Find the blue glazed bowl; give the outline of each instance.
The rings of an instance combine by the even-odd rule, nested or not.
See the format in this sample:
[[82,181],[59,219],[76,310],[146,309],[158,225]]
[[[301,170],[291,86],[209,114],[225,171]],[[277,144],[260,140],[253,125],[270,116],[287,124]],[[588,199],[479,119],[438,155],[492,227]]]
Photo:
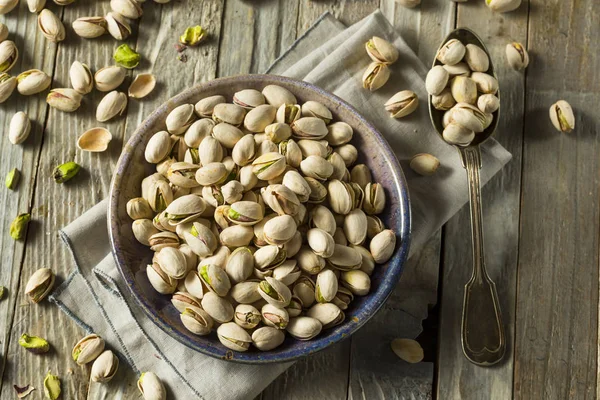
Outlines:
[[[192,349],[214,357],[242,363],[266,363],[290,361],[312,354],[346,338],[356,331],[374,315],[388,297],[400,278],[408,254],[410,239],[410,210],[407,184],[399,163],[383,137],[375,128],[352,107],[341,99],[311,84],[293,79],[269,75],[246,75],[218,79],[204,83],[185,91],[169,100],[150,115],[138,128],[126,145],[118,162],[111,187],[108,221],[108,227],[115,261],[130,291],[149,318],[168,334]],[[134,239],[131,227],[132,221],[126,213],[126,204],[129,199],[140,196],[142,179],[155,172],[155,167],[144,160],[144,150],[151,135],[166,128],[164,121],[169,112],[179,105],[186,103],[195,103],[205,97],[218,94],[224,95],[230,100],[236,91],[249,88],[261,89],[268,84],[280,85],[293,92],[300,101],[315,100],[321,102],[331,110],[335,120],[345,121],[354,128],[354,136],[352,142],[359,150],[359,158],[357,162],[367,164],[372,172],[373,180],[383,185],[386,192],[386,210],[380,217],[388,227],[397,233],[397,243],[395,253],[387,264],[376,267],[372,277],[371,293],[363,297],[357,296],[346,311],[346,319],[342,324],[324,331],[311,341],[298,341],[287,335],[284,343],[273,351],[261,352],[252,347],[248,352],[233,352],[221,345],[215,333],[208,336],[197,336],[186,330],[179,318],[179,313],[171,303],[169,295],[161,295],[154,290],[147,279],[145,271],[153,253]]]

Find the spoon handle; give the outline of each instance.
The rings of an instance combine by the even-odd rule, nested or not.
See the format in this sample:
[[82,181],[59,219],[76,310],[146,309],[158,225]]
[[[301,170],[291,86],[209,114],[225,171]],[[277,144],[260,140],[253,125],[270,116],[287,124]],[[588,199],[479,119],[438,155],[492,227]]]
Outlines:
[[462,328],[461,337],[463,353],[472,363],[482,366],[493,365],[501,360],[505,351],[505,343],[504,330],[495,283],[491,280],[486,271],[484,253],[480,175],[481,161],[481,154],[479,146],[471,146],[459,149],[462,161],[467,173],[469,185],[472,237],[473,261],[473,274],[465,286],[462,316]]

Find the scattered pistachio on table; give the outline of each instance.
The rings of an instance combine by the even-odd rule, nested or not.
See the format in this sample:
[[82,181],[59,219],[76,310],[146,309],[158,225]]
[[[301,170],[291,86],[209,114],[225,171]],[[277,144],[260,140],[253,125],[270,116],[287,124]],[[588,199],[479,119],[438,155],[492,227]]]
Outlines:
[[29,118],[25,112],[19,111],[12,118],[9,127],[9,141],[13,144],[20,144],[24,142],[28,137],[30,133],[31,129],[31,124]]
[[90,17],[82,17],[77,19],[72,23],[72,27],[76,34],[81,37],[86,38],[95,38],[103,35],[108,32],[107,27],[107,21],[104,17],[100,16],[92,16]]
[[59,42],[64,40],[66,36],[65,28],[61,20],[51,10],[47,9],[43,9],[38,16],[38,27],[42,34],[49,40],[53,42]]
[[149,371],[147,372],[143,372],[138,380],[137,385],[139,390],[143,396],[144,400],[166,400],[166,390],[162,382],[155,373]]
[[20,346],[31,352],[35,354],[41,354],[46,353],[50,350],[50,346],[47,340],[43,338],[35,336],[31,336],[27,334],[22,334],[18,342]]
[[510,66],[514,69],[519,71],[524,69],[528,67],[529,61],[529,56],[527,51],[521,43],[513,42],[506,45],[506,54],[507,60]]
[[390,70],[386,64],[380,63],[372,62],[367,68],[364,73],[362,78],[363,82],[363,87],[371,91],[375,91],[383,86],[388,80],[390,76]]
[[141,59],[141,55],[133,50],[128,44],[121,44],[115,51],[113,58],[117,64],[123,67],[128,69],[132,69],[138,66]]
[[18,185],[20,178],[21,173],[20,172],[17,168],[13,168],[7,175],[5,181],[5,185],[8,189],[15,190]]
[[86,364],[94,360],[104,351],[105,343],[103,339],[99,336],[95,334],[90,334],[81,339],[79,342],[77,342],[72,351],[72,357],[75,362],[80,365]]
[[521,0],[485,0],[487,6],[494,11],[502,13],[512,11],[517,9],[521,4]]
[[412,113],[417,109],[419,102],[417,95],[412,91],[408,90],[404,90],[397,93],[388,100],[384,105],[385,109],[390,113],[390,117],[395,118],[401,118],[406,116]]
[[199,25],[195,26],[186,28],[185,32],[179,37],[179,42],[184,45],[189,46],[195,46],[199,44],[206,39],[207,34],[205,30]]
[[22,239],[25,234],[27,230],[28,225],[30,221],[30,214],[24,213],[19,215],[10,223],[10,235],[14,240],[18,240]]
[[106,350],[100,354],[93,363],[92,366],[90,376],[93,381],[101,383],[105,383],[110,381],[115,375],[118,369],[119,365],[119,358],[110,350]]
[[572,108],[569,103],[564,100],[559,100],[551,106],[549,110],[549,114],[551,121],[553,125],[558,131],[567,133],[572,131],[575,127],[575,117]]
[[149,73],[143,73],[136,76],[129,87],[128,92],[129,97],[133,98],[138,99],[142,98],[150,94],[154,89],[156,85],[156,79],[154,75]]
[[2,72],[0,75],[0,103],[4,102],[10,97],[17,85],[17,81],[16,77],[13,77],[6,73]]
[[74,61],[70,68],[69,72],[69,76],[73,89],[83,95],[90,93],[93,88],[94,82],[94,78],[92,73],[90,69],[87,65],[82,63],[78,61]]
[[46,396],[49,400],[56,400],[60,397],[61,393],[61,383],[59,378],[48,371],[48,372],[44,380],[44,392]]
[[423,350],[421,346],[417,341],[410,339],[399,338],[395,339],[391,342],[391,348],[396,355],[403,360],[412,363],[417,363],[422,361],[424,356]]
[[21,95],[31,95],[39,93],[45,90],[50,86],[51,82],[51,77],[43,71],[36,69],[33,69],[23,72],[17,76],[17,89]]
[[105,122],[115,117],[119,116],[123,114],[127,106],[128,99],[126,94],[121,92],[116,91],[112,91],[105,95],[98,105],[96,111],[96,117],[97,121],[101,122]]
[[56,89],[52,89],[47,96],[46,100],[49,106],[58,110],[65,112],[73,112],[77,110],[81,105],[82,95],[74,89],[66,88],[58,88]]
[[74,162],[67,162],[56,167],[53,171],[52,175],[55,182],[61,184],[67,182],[78,174],[80,170],[80,166]]
[[94,152],[102,152],[107,149],[109,144],[112,139],[112,134],[106,129],[102,127],[97,127],[89,129],[85,132],[78,138],[77,143],[77,147],[83,151]]
[[410,162],[410,168],[417,173],[424,176],[428,176],[434,174],[440,166],[440,162],[435,156],[428,154],[424,153],[420,153],[413,156]]
[[115,89],[122,84],[126,76],[126,71],[124,68],[114,65],[116,66],[109,66],[102,68],[95,73],[94,78],[96,89],[103,92],[107,92],[111,91]]
[[136,0],[110,0],[110,4],[111,8],[114,12],[119,14],[126,18],[133,19],[138,19],[142,16],[143,12],[140,2]]
[[34,303],[38,303],[47,296],[52,289],[55,282],[55,276],[53,272],[48,268],[41,268],[36,271],[30,278],[25,288],[25,293],[30,299]]
[[9,71],[13,68],[17,61],[19,56],[19,52],[14,42],[10,40],[5,40],[0,43],[0,73]]
[[114,38],[121,41],[127,39],[130,35],[132,31],[127,19],[118,13],[111,11],[105,15],[106,26],[109,33]]

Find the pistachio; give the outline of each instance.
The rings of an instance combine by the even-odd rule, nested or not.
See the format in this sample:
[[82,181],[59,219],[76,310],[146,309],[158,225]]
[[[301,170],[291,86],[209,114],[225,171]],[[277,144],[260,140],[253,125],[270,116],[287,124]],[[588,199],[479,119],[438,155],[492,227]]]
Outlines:
[[448,123],[454,122],[476,133],[483,132],[486,119],[485,115],[476,107],[467,103],[457,103],[450,111]]
[[321,257],[327,258],[333,255],[335,243],[332,236],[324,230],[318,228],[314,228],[307,231],[306,236],[308,244],[312,250],[315,254]]
[[20,111],[15,114],[11,119],[9,127],[9,141],[13,144],[20,144],[24,142],[28,137],[30,133],[31,129],[31,124],[29,118],[25,112]]
[[275,120],[279,123],[290,124],[299,119],[302,115],[301,110],[301,106],[297,104],[282,104],[277,110]]
[[371,183],[372,179],[371,173],[369,168],[364,164],[358,164],[351,169],[350,176],[351,182],[356,183],[364,190],[367,184]]
[[302,117],[316,117],[321,119],[326,123],[324,124],[329,124],[333,118],[331,111],[327,107],[320,103],[316,101],[309,100],[302,104],[301,109],[301,113]]
[[194,106],[191,104],[182,104],[171,111],[168,115],[166,119],[166,123],[167,129],[170,133],[177,135],[183,134],[192,124],[196,119],[194,112]]
[[303,139],[298,141],[298,145],[301,151],[303,157],[308,157],[312,155],[321,157],[326,158],[329,154],[330,150],[327,145],[324,141],[309,140]]
[[179,245],[179,239],[177,235],[172,232],[160,232],[150,236],[149,240],[148,240],[152,250],[156,252],[161,250],[162,248],[169,247],[173,247],[177,248]]
[[65,88],[59,88],[55,89],[52,89],[48,95],[46,100],[49,106],[57,109],[64,112],[71,112],[75,111],[80,107],[82,98],[81,94],[73,89]]
[[96,89],[100,91],[105,92],[111,91],[117,88],[124,80],[126,75],[126,71],[124,68],[117,66],[109,66],[101,69],[97,71],[94,77]]
[[287,254],[283,249],[275,245],[265,245],[257,250],[254,254],[254,266],[258,269],[262,270],[273,269],[282,264],[286,259]]
[[339,244],[344,246],[348,246],[348,240],[342,228],[338,227],[335,231],[334,235],[332,236],[336,244]]
[[50,86],[51,82],[51,78],[45,72],[35,69],[34,69],[23,72],[17,76],[17,89],[21,95],[32,95],[41,92],[45,90]]
[[156,80],[153,74],[147,73],[138,74],[130,85],[128,91],[129,97],[139,99],[145,97],[149,94],[154,90],[156,84]]
[[293,295],[300,300],[301,304],[305,307],[310,307],[315,301],[315,283],[310,277],[302,275],[296,282],[293,287]]
[[249,278],[252,274],[254,267],[254,261],[252,251],[247,247],[239,247],[231,253],[226,265],[225,270],[231,281],[235,284],[242,282]]
[[92,366],[90,375],[91,379],[95,382],[105,383],[110,381],[115,375],[118,369],[119,365],[119,360],[117,356],[110,350],[106,350],[95,360]]
[[478,97],[477,104],[478,108],[484,113],[488,113],[487,114],[496,112],[499,108],[500,103],[498,98],[493,94],[484,94]]
[[220,163],[223,159],[224,154],[224,150],[221,144],[218,140],[211,136],[204,138],[200,144],[198,149],[198,153],[201,165],[205,166],[214,163]]
[[107,33],[107,22],[105,18],[101,16],[93,16],[91,17],[82,17],[75,20],[72,24],[73,29],[78,36],[85,38],[95,38],[103,35]]
[[309,139],[316,140],[324,138],[328,133],[327,127],[322,119],[314,117],[302,117],[295,121],[291,124],[292,134],[294,138],[301,139]]
[[214,233],[209,228],[198,222],[193,222],[190,228],[184,232],[184,238],[194,253],[201,257],[206,257],[212,254],[216,250],[218,243]]
[[440,65],[436,65],[427,74],[425,83],[427,92],[431,95],[438,95],[442,93],[447,84],[449,79],[449,75],[447,71]]
[[443,68],[448,72],[450,77],[459,76],[470,76],[471,71],[468,65],[464,62],[459,62],[459,63],[452,65],[443,65]]
[[322,329],[322,325],[318,319],[310,317],[304,316],[301,316],[290,319],[290,320],[286,328],[287,331],[290,335],[299,340],[309,340],[313,338],[319,334]]
[[[128,69],[132,69],[138,66],[141,59],[141,55],[133,50],[128,44],[121,44],[115,51],[113,58],[117,64],[123,67]],[[111,3],[115,1],[133,3],[137,4],[135,0],[111,0]]]
[[111,0],[110,3],[111,8],[114,12],[119,14],[123,16],[130,19],[137,19],[141,17],[143,13],[142,8],[138,1],[134,0]]
[[450,85],[450,88],[452,96],[457,102],[462,103],[476,104],[477,100],[477,87],[476,83],[473,79],[469,77],[458,76],[453,78]]
[[[2,42],[6,40],[9,34],[9,33],[8,29],[6,25],[2,23],[0,23],[0,42]],[[45,2],[45,0],[40,0],[43,1]]]
[[395,46],[384,39],[374,36],[365,44],[366,51],[369,56],[375,63],[392,64],[397,60],[399,56],[399,52]]
[[438,159],[430,154],[424,153],[419,153],[412,157],[410,161],[410,168],[414,171],[420,175],[427,176],[434,174],[439,167],[440,163]]
[[8,99],[11,95],[17,85],[17,81],[16,77],[12,77],[6,73],[0,73],[0,103],[2,103]]
[[336,304],[332,303],[317,303],[310,308],[307,312],[307,316],[319,320],[323,326],[323,329],[327,329],[338,325],[344,321],[345,317],[344,313]]
[[462,60],[466,52],[466,48],[463,43],[456,39],[451,39],[443,45],[438,51],[436,58],[438,60],[442,63],[448,65],[454,65]]
[[212,115],[212,119],[217,123],[224,122],[237,127],[241,125],[244,120],[246,114],[245,109],[235,104],[225,103],[220,103],[215,105],[213,111]]
[[191,305],[186,307],[182,313],[181,312],[180,318],[184,326],[191,332],[197,335],[203,336],[208,335],[211,331],[214,323],[212,317],[204,310],[200,307]]
[[[302,246],[298,252],[296,259],[298,263],[299,268],[311,275],[317,274],[324,269],[326,263],[323,257],[312,250],[312,247]],[[329,248],[325,249],[323,248],[329,246],[334,247],[331,243],[325,245],[314,243],[317,239],[313,238],[313,244],[317,249],[322,249],[327,252],[331,252]]]
[[340,282],[355,295],[360,296],[365,296],[370,290],[371,281],[369,276],[364,272],[360,270],[343,271],[340,277]]
[[206,202],[201,197],[194,194],[187,194],[189,195],[184,195],[172,201],[165,210],[166,216],[170,223],[174,225],[191,222],[199,217],[204,211],[206,207]]
[[227,217],[229,220],[236,224],[249,226],[257,223],[263,219],[264,211],[260,204],[255,202],[245,201],[239,201],[232,204],[228,212]]
[[284,104],[297,104],[296,97],[288,90],[280,86],[276,85],[267,85],[262,91],[263,96],[264,96],[267,103],[277,108]]
[[253,303],[261,299],[261,297],[258,291],[258,282],[250,281],[243,281],[245,282],[240,282],[234,285],[231,290],[230,293],[231,298],[238,303],[243,304],[248,304]]
[[159,131],[152,136],[148,142],[146,146],[145,153],[145,158],[147,162],[152,163],[157,163],[164,159],[169,153],[171,149],[171,144],[170,135],[165,131]]
[[481,72],[473,72],[470,78],[476,83],[477,91],[486,94],[495,94],[498,90],[499,86],[496,78],[488,74]]
[[35,336],[31,336],[27,334],[23,334],[19,339],[19,345],[31,352],[35,354],[41,354],[46,353],[50,350],[50,346],[47,340],[40,337]]
[[386,110],[390,113],[390,117],[395,118],[401,118],[408,115],[412,113],[417,109],[419,102],[417,95],[413,92],[409,90],[404,90],[397,93],[388,100],[384,105]]
[[214,126],[212,134],[215,139],[226,149],[232,149],[237,143],[244,135],[242,131],[235,126],[225,123],[219,123]]
[[183,279],[187,274],[187,260],[181,251],[173,247],[165,247],[155,254],[155,261],[164,272],[170,277],[174,279]]
[[137,384],[138,388],[145,400],[166,400],[166,390],[163,384],[156,374],[152,372],[148,371],[149,372],[143,372],[138,380]]
[[78,92],[82,94],[86,94],[92,91],[93,85],[93,76],[88,66],[79,62],[80,61],[74,61],[69,71],[69,75],[72,87]]
[[229,173],[229,172],[223,163],[215,162],[205,164],[205,165],[197,170],[196,175],[196,179],[199,184],[203,186],[207,186],[221,183],[225,181]]
[[31,219],[30,214],[24,213],[19,215],[11,222],[9,230],[11,236],[14,240],[18,240],[22,239],[27,231],[28,225]]
[[264,203],[279,215],[296,215],[299,211],[300,201],[294,192],[286,186],[281,184],[272,184],[267,187],[262,189],[261,193]]
[[53,42],[59,42],[65,40],[65,27],[61,21],[51,10],[47,9],[43,9],[38,16],[38,27],[43,35],[49,40]]
[[0,2],[0,15],[6,14],[13,10],[18,4],[18,0],[4,0]]
[[343,229],[346,237],[351,244],[358,245],[364,242],[366,238],[367,232],[367,219],[365,213],[360,209],[354,209],[345,217],[344,222]]
[[366,273],[370,276],[373,272],[375,268],[375,262],[372,255],[369,250],[360,245],[351,245],[352,248],[356,250],[360,254],[362,258],[362,262],[360,270]]
[[[169,181],[174,185],[180,188],[186,188],[190,189],[198,186],[199,185],[195,178],[198,168],[197,164],[192,164],[185,162],[173,162],[169,167],[166,174]],[[198,213],[202,213],[204,209]]]
[[117,116],[123,115],[124,112],[127,106],[127,97],[124,93],[116,91],[112,91],[105,95],[98,105],[96,112],[96,117],[97,121],[101,122],[105,122]]
[[287,308],[286,306],[286,312],[287,310],[289,316],[291,317],[295,317],[299,316],[302,312],[303,310],[303,306],[302,302],[298,297],[294,296],[293,296]]
[[282,215],[271,219],[264,225],[264,237],[266,242],[273,245],[283,245],[293,237],[297,228],[296,224],[293,218],[288,215]]
[[394,353],[400,358],[405,361],[411,363],[418,363],[422,361],[424,356],[424,352],[422,348],[418,342],[412,339],[396,338],[391,343],[391,348]]
[[341,310],[345,310],[347,309],[350,302],[353,301],[354,297],[351,291],[344,287],[339,287],[335,297],[332,301],[332,304],[334,304],[338,306]]
[[226,296],[230,289],[231,285],[227,273],[221,268],[213,264],[203,264],[202,261],[198,270],[201,279],[208,289],[215,292],[218,295],[222,297]]
[[282,344],[285,338],[283,331],[276,328],[265,326],[267,327],[262,327],[256,330],[252,333],[252,342],[257,349],[264,351],[272,350]]
[[[204,118],[194,122],[186,131],[184,135],[184,140],[186,145],[191,148],[198,148],[203,140],[211,135],[213,129],[216,123],[210,119]],[[131,98],[131,92],[130,95]]]
[[220,239],[222,244],[226,246],[233,247],[247,246],[251,241],[254,235],[254,231],[251,227],[238,225],[235,225],[222,230],[220,235]]
[[248,333],[241,327],[233,322],[229,322],[222,325],[217,329],[217,335],[221,344],[230,349],[237,351],[247,351],[249,347],[252,342],[252,339]]
[[509,64],[513,69],[519,71],[524,69],[528,67],[529,61],[529,56],[527,51],[521,43],[513,42],[506,45],[506,57]]
[[355,192],[348,183],[337,180],[332,180],[328,182],[328,198],[331,209],[336,213],[343,215],[347,214],[354,208]]
[[0,43],[0,73],[7,72],[11,70],[14,66],[18,60],[19,52],[14,42],[9,40],[5,40]]
[[86,364],[94,360],[104,351],[105,343],[103,339],[99,336],[95,334],[91,334],[86,336],[77,342],[72,351],[72,357],[75,362],[80,365]]
[[138,219],[133,222],[132,226],[132,230],[135,238],[141,243],[147,246],[150,246],[149,240],[151,236],[159,232],[158,229],[155,228],[150,219]]
[[316,205],[312,210],[310,214],[309,223],[309,227],[319,228],[331,235],[333,235],[335,231],[336,227],[336,222],[334,217],[331,211],[326,207],[320,205]]
[[300,167],[302,171],[305,176],[314,178],[320,180],[326,180],[331,176],[333,172],[333,168],[332,164],[325,159],[319,156],[311,155],[304,160],[300,163]]
[[[186,292],[177,292],[172,295],[171,302],[177,310],[183,313],[187,307],[193,306],[194,307],[201,307],[200,300],[191,294]],[[186,277],[187,279],[187,274]]]
[[571,132],[575,127],[575,117],[572,109],[569,103],[564,100],[559,100],[550,107],[549,113],[551,121],[555,128],[560,132]]
[[120,14],[112,11],[105,16],[105,20],[107,25],[107,29],[111,36],[117,40],[125,40],[131,33],[131,28],[127,19]]
[[391,230],[387,229],[381,232],[374,237],[371,241],[370,246],[370,250],[375,262],[379,264],[382,264],[388,261],[395,249],[396,239],[395,233]]
[[251,162],[254,157],[256,152],[255,146],[255,142],[252,134],[247,134],[240,138],[237,142],[233,147],[232,153],[232,157],[234,161],[237,165],[244,166]]
[[325,269],[319,273],[316,280],[315,293],[315,299],[320,303],[327,303],[331,301],[335,296],[338,290],[338,281],[337,277],[333,271],[329,269]]
[[273,269],[273,277],[288,286],[292,285],[300,276],[302,271],[298,268],[296,259],[288,259],[279,266]]
[[43,382],[44,386],[44,392],[46,397],[51,400],[56,400],[60,397],[61,393],[61,383],[58,377],[54,375],[53,376],[49,370]]
[[261,321],[261,314],[256,307],[248,304],[239,304],[235,309],[234,322],[240,326],[245,329],[253,329],[258,326]]
[[245,89],[235,93],[233,97],[233,103],[238,105],[248,110],[250,110],[260,105],[264,105],[266,101],[265,98],[261,92],[255,89]]
[[291,299],[291,293],[288,287],[281,282],[271,277],[266,276],[264,280],[260,282],[258,287],[258,291],[262,298],[270,304],[277,307],[286,307],[289,303]]
[[343,271],[356,270],[360,268],[362,261],[362,256],[354,249],[345,245],[335,244],[334,249],[332,256],[327,259],[328,264],[332,267],[338,270]]
[[286,164],[284,156],[278,153],[274,152],[270,152],[262,155],[256,159],[252,162],[254,174],[261,180],[269,180],[274,178],[280,175],[285,169]]
[[212,117],[214,109],[217,104],[221,104],[226,102],[225,97],[220,95],[215,95],[202,99],[196,103],[194,107],[196,114],[200,117],[208,118]]
[[483,49],[476,45],[472,44],[468,44],[465,46],[466,52],[465,50],[464,60],[472,71],[481,72],[486,72],[489,68],[489,58],[487,54]]
[[10,170],[6,177],[5,181],[5,185],[8,189],[15,190],[20,180],[21,173],[20,172],[17,168],[12,168],[14,169]]
[[512,11],[517,9],[521,4],[521,0],[486,0],[487,6],[494,11],[502,13]]
[[163,294],[170,294],[175,292],[177,285],[177,281],[169,276],[155,263],[147,265],[146,271],[148,280],[152,286],[158,293]]
[[248,131],[253,132],[264,132],[266,127],[274,121],[277,110],[272,106],[267,104],[263,104],[257,106],[252,109],[245,115],[244,122],[244,126]]
[[381,63],[373,62],[368,67],[365,71],[362,78],[363,83],[363,87],[371,91],[375,91],[383,86],[388,80],[390,75],[390,71],[387,65]]
[[101,127],[97,127],[88,130],[79,137],[77,141],[77,147],[82,150],[92,152],[102,152],[107,149],[109,144],[112,139],[112,134],[106,129]]
[[456,123],[451,123],[445,127],[443,133],[443,137],[446,142],[453,145],[464,146],[468,146],[472,142],[475,137],[475,133],[472,131]]

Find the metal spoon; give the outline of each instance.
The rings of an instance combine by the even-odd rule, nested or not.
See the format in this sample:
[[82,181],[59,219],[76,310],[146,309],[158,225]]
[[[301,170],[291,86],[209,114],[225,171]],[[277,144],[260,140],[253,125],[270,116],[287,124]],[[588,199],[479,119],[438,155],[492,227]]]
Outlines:
[[[461,339],[463,352],[467,359],[473,363],[482,366],[490,366],[500,361],[503,357],[505,350],[505,341],[504,330],[496,287],[494,283],[487,274],[485,265],[482,220],[481,191],[480,177],[481,159],[480,145],[492,136],[498,124],[499,110],[494,113],[493,123],[483,132],[476,134],[474,140],[469,146],[463,147],[456,146],[459,152],[463,166],[466,170],[469,184],[472,236],[473,258],[473,273],[470,280],[465,285],[462,319]],[[474,44],[480,47],[489,55],[487,48],[475,33],[468,29],[463,28],[452,31],[444,40],[442,45],[451,39],[459,39],[464,45]],[[432,124],[441,137],[443,132],[442,119],[444,111],[436,110],[433,106],[429,95],[429,108]],[[496,77],[490,56],[490,67],[487,73]],[[432,66],[441,64],[435,59]],[[496,96],[500,96],[499,91]]]

